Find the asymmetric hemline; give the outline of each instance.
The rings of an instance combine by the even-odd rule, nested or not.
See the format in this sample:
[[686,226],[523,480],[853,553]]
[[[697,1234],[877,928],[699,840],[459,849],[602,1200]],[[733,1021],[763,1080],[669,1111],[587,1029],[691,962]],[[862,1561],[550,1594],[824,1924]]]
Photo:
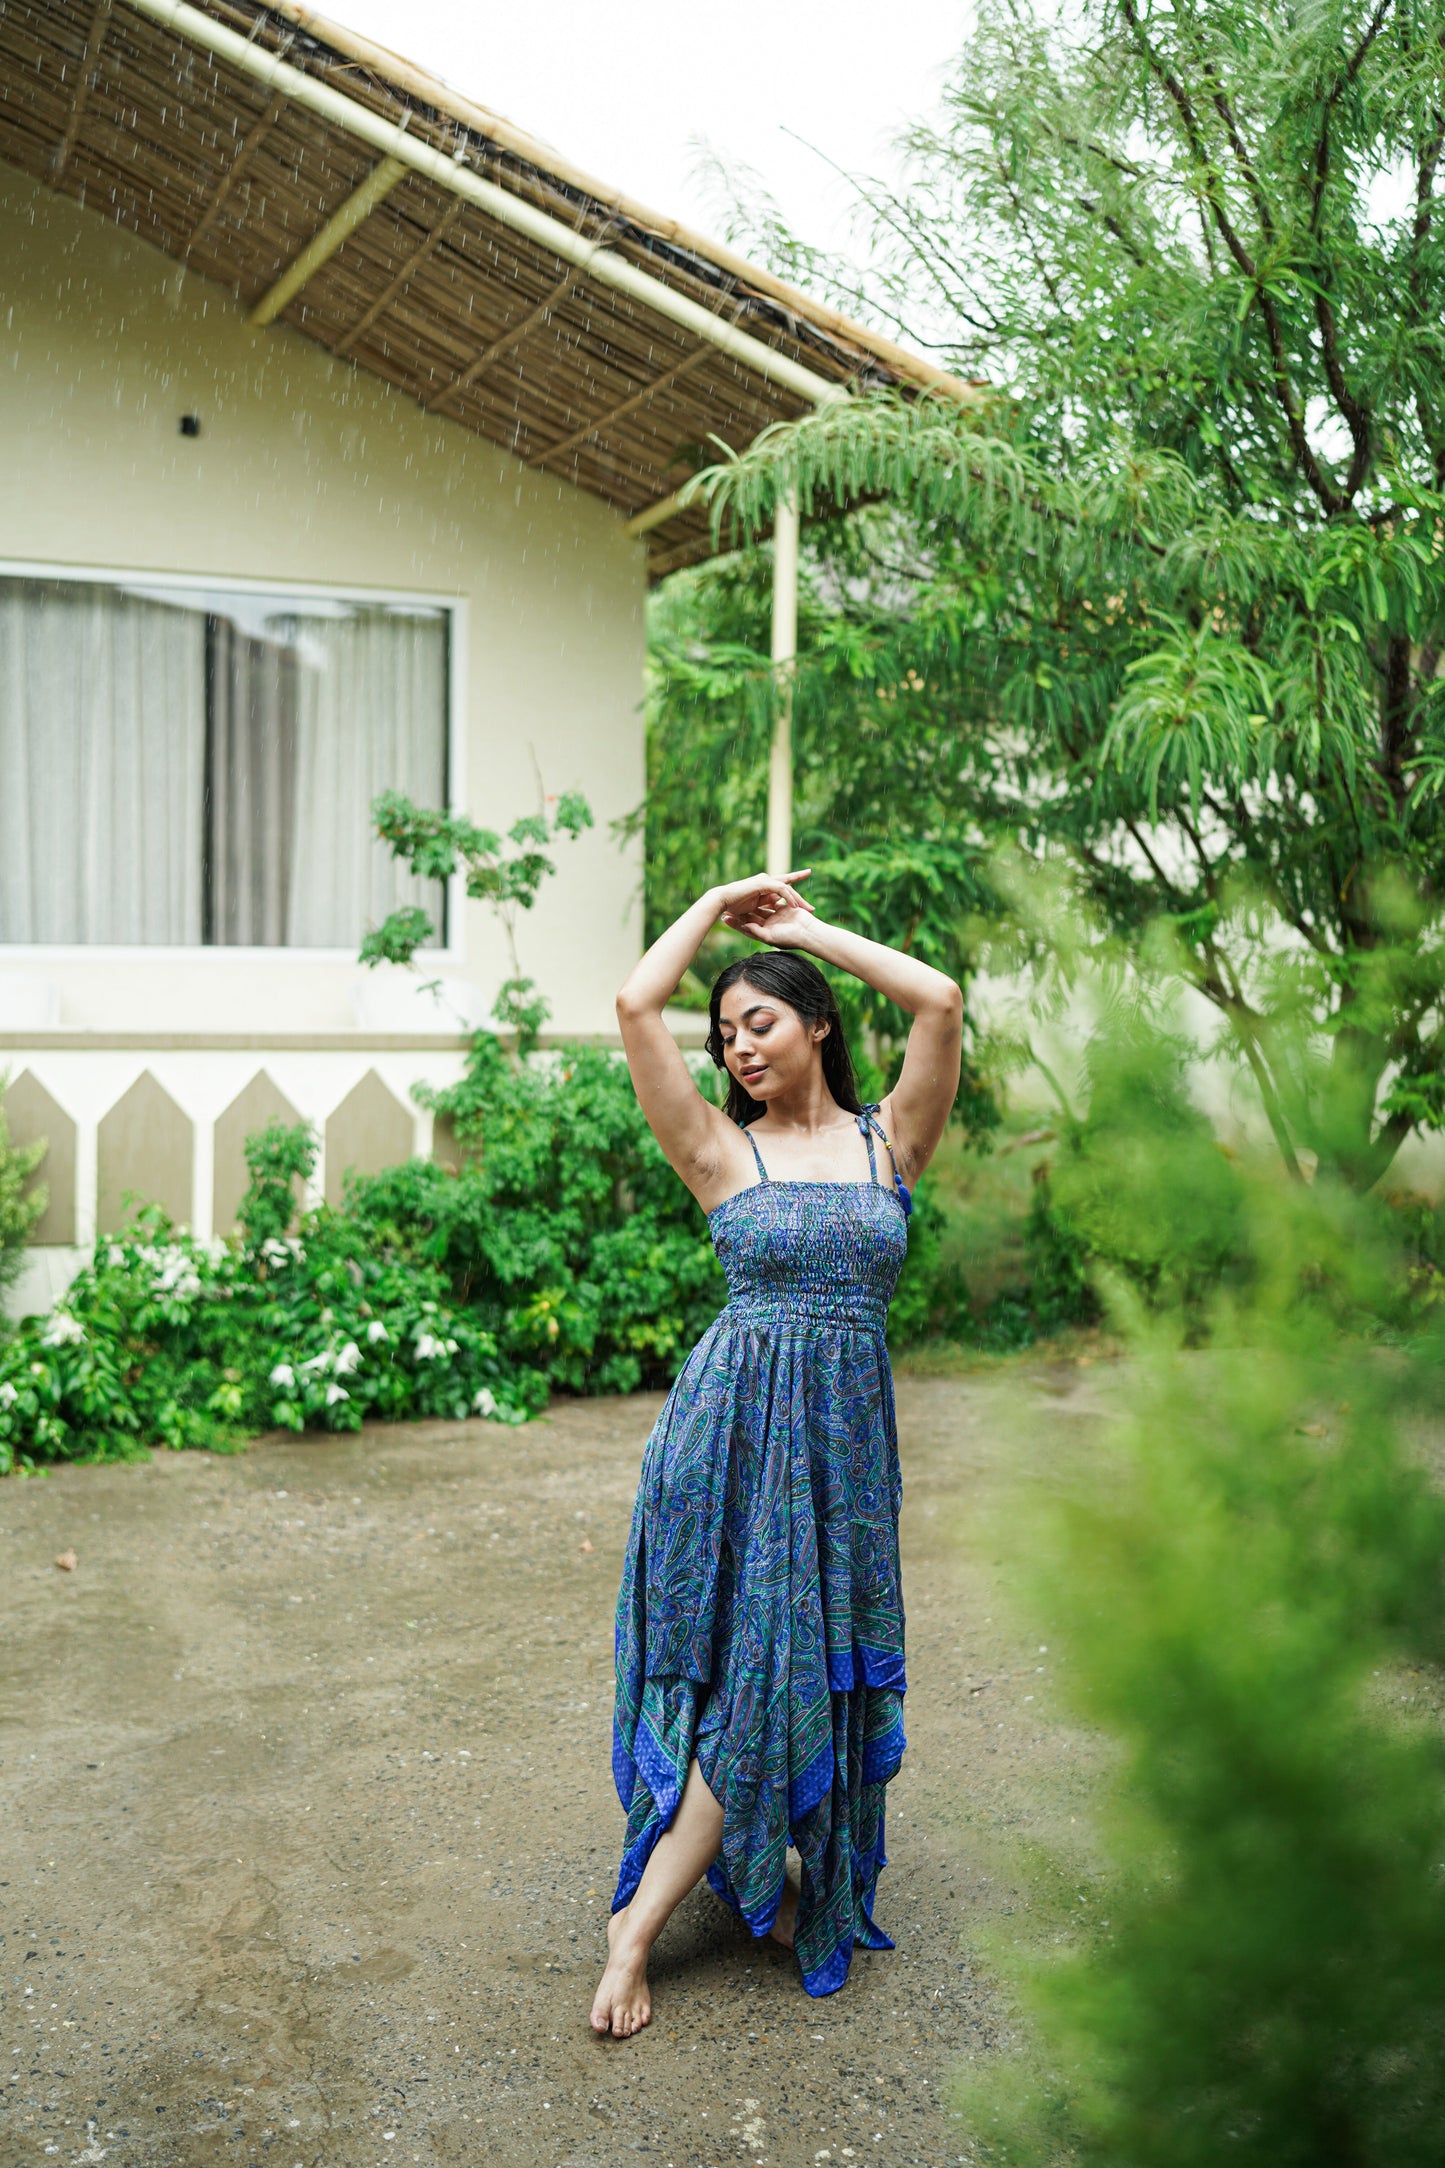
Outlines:
[[613,1910],[630,1902],[658,1836],[671,1824],[693,1758],[723,1810],[723,1839],[707,1881],[758,1937],[769,1932],[781,1903],[789,1843],[801,1858],[801,1887],[795,1945],[806,1991],[823,1996],[844,1984],[854,1947],[892,1948],[871,1915],[884,1853],[885,1788],[903,1757],[904,1627],[897,1538],[901,1483],[884,1321],[906,1246],[906,1194],[899,1183],[778,1183],[762,1178],[709,1215],[731,1299],[682,1368],[646,1446],[617,1607],[613,1776],[628,1822]]

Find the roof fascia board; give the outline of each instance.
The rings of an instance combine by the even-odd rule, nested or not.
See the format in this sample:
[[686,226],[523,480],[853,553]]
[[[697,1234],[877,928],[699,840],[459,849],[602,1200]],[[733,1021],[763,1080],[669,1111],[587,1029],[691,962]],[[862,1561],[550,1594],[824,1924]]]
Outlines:
[[618,255],[410,135],[405,130],[181,0],[125,0],[131,9],[213,54],[257,82],[393,158],[446,191],[466,198],[483,212],[579,270],[587,279],[608,287],[703,338],[753,372],[817,406],[848,396],[845,389],[733,326]]

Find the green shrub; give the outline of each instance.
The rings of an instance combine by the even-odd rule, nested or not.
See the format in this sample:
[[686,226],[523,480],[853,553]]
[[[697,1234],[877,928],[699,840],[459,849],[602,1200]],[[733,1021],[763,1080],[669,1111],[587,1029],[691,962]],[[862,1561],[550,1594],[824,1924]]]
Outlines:
[[240,1239],[201,1246],[152,1208],[119,1238],[105,1239],[50,1316],[26,1319],[0,1353],[0,1474],[17,1462],[130,1457],[154,1444],[225,1449],[270,1426],[352,1430],[364,1420],[485,1415],[517,1421],[543,1406],[552,1387],[600,1393],[668,1382],[725,1295],[702,1217],[667,1165],[644,1123],[623,1064],[600,1050],[578,1049],[545,1063],[516,1063],[486,1034],[477,1035],[463,1082],[428,1098],[455,1121],[467,1155],[459,1172],[419,1160],[348,1182],[343,1206],[297,1215],[297,1193],[315,1165],[314,1132],[274,1123],[246,1140],[251,1182],[240,1208]]
[[[1191,1311],[1245,1266],[1244,1190],[1238,1169],[1219,1145],[1209,1120],[1192,1104],[1185,1081],[1189,1049],[1181,1040],[1137,1022],[1099,1033],[1089,1047],[1089,1108],[1082,1121],[1066,1121],[1041,1207],[1035,1254],[1042,1269],[1045,1299],[1065,1303],[1090,1262],[1124,1278],[1152,1307],[1179,1305]],[[1044,1212],[1058,1231],[1045,1233]]]
[[957,1337],[966,1327],[968,1290],[962,1275],[947,1254],[948,1214],[931,1179],[926,1175],[914,1189],[907,1255],[889,1315],[888,1334],[890,1345],[900,1349],[938,1338]]
[[[1089,1155],[1083,1196],[1131,1276],[1114,1278],[1114,1320],[1139,1358],[1111,1436],[1081,1474],[1082,1496],[1043,1516],[1020,1501],[1015,1578],[1053,1651],[1068,1707],[1115,1742],[1099,1832],[1105,1865],[1067,1864],[1071,1916],[1054,1908],[1036,1948],[1000,1947],[1029,2023],[1027,2051],[977,2069],[957,2100],[980,2160],[1023,2168],[1434,2168],[1445,2123],[1445,1733],[1445,1497],[1420,1456],[1421,1431],[1438,1416],[1445,1342],[1402,1333],[1399,1297],[1436,1232],[1325,1180],[1308,1189],[1241,1162],[1222,1186],[1198,1136],[1155,1096],[1169,1049],[1116,1046],[1110,1104],[1138,1150],[1118,1153],[1119,1187],[1103,1195],[1103,1151]],[[1389,1329],[1388,1350],[1346,1326]],[[1197,1209],[1199,1227],[1159,1226]],[[1128,1129],[1132,1075],[1139,1121]],[[1183,1347],[1201,1329],[1209,1352]]]
[[347,1213],[400,1254],[433,1260],[496,1336],[509,1360],[570,1391],[609,1392],[668,1382],[726,1295],[702,1215],[668,1165],[640,1112],[625,1065],[602,1049],[569,1048],[547,1062],[513,1063],[492,1036],[475,1038],[465,1075],[457,1085],[419,1095],[454,1126],[465,1156],[459,1173],[419,1162],[353,1181],[347,1189]]
[[23,1263],[25,1245],[46,1207],[47,1193],[43,1184],[28,1186],[47,1149],[43,1140],[25,1148],[11,1143],[3,1103],[9,1072],[0,1072],[0,1294],[15,1281]]
[[297,1238],[267,1237],[256,1247],[196,1243],[152,1207],[118,1238],[104,1239],[50,1316],[27,1318],[0,1352],[0,1471],[57,1459],[108,1460],[142,1456],[151,1445],[228,1450],[268,1427],[355,1430],[366,1417],[401,1419],[481,1413],[518,1421],[545,1399],[545,1382],[506,1364],[472,1310],[456,1302],[442,1270],[376,1255],[363,1228],[327,1209],[307,1217]]

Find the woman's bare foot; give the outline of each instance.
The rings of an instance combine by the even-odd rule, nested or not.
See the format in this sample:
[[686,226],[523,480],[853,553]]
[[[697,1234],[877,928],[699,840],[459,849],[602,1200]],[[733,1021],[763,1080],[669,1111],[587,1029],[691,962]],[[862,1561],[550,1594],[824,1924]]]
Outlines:
[[610,1916],[608,1926],[609,1959],[600,1982],[591,2012],[591,2025],[597,2033],[619,2038],[631,2036],[649,2023],[652,2012],[646,1970],[646,1951],[627,1935],[628,1906]]
[[777,1917],[769,1931],[770,1937],[786,1948],[792,1949],[794,1945],[796,1917],[800,1892],[790,1876],[786,1876]]

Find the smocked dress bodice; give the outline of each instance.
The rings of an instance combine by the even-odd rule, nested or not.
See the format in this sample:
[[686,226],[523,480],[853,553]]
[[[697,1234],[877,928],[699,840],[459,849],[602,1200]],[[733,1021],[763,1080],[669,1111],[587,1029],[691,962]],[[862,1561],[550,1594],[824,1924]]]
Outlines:
[[726,1316],[740,1322],[794,1319],[836,1324],[868,1332],[881,1332],[906,1252],[906,1221],[894,1191],[880,1182],[791,1182],[762,1180],[724,1200],[708,1218],[712,1240],[729,1288]]

